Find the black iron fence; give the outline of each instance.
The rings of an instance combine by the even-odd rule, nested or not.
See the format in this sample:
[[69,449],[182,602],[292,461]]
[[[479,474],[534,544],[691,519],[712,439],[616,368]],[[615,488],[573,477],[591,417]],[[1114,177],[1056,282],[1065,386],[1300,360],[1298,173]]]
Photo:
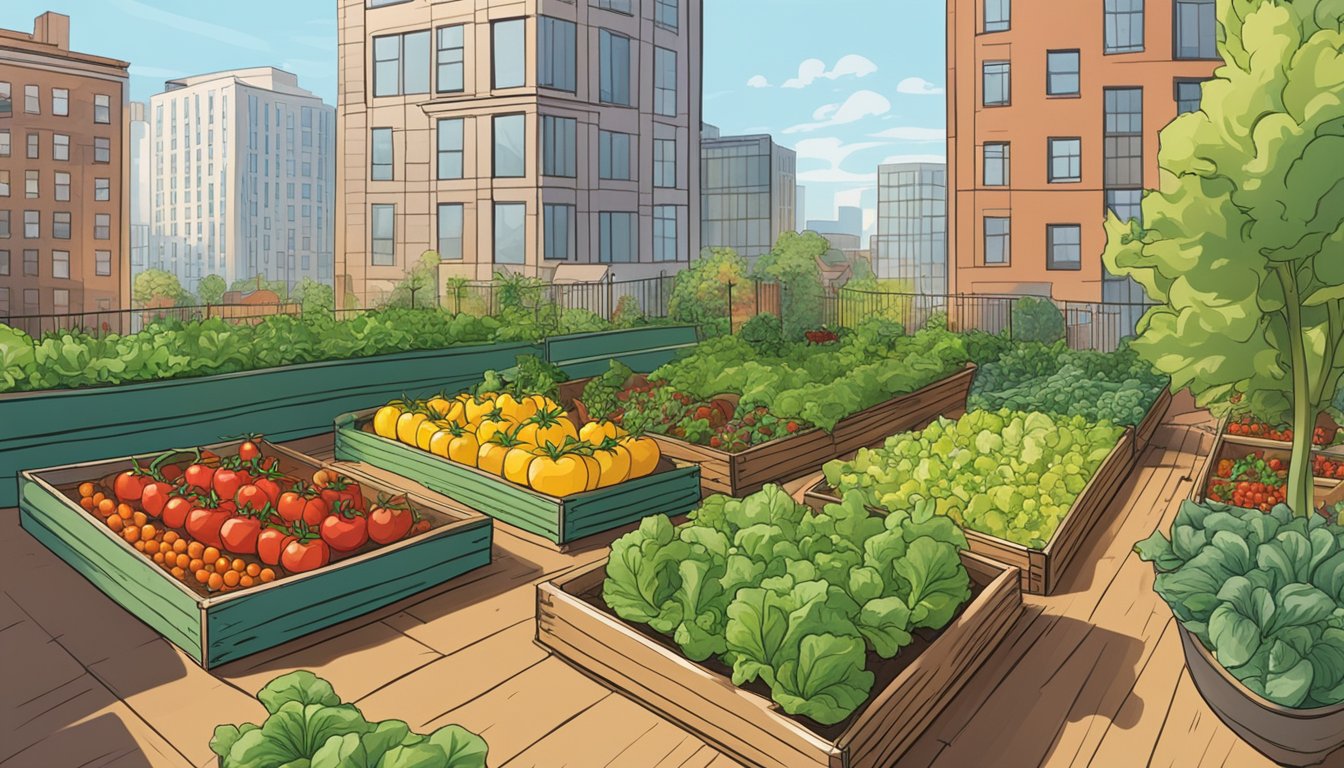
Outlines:
[[98,337],[136,333],[157,321],[174,321],[185,322],[216,318],[235,323],[255,323],[277,314],[298,316],[302,314],[302,306],[297,303],[283,303],[261,304],[225,304],[144,308],[120,310],[105,310],[77,313],[0,316],[0,323],[22,331],[36,338],[51,333],[82,333]]

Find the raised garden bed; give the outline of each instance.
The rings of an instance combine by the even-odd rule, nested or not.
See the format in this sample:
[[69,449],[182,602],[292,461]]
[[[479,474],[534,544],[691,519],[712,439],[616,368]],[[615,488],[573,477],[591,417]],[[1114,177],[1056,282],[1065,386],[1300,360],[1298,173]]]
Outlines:
[[[289,575],[234,592],[212,594],[195,583],[178,581],[79,504],[78,486],[85,481],[97,482],[131,468],[132,460],[125,458],[22,472],[20,476],[20,523],[26,531],[119,604],[207,669],[264,650],[385,606],[438,585],[491,561],[492,529],[489,518],[465,506],[453,506],[412,495],[407,499],[431,525],[431,530],[379,548],[364,548],[313,571]],[[309,475],[326,465],[307,456],[268,444],[265,455],[278,457],[282,472]],[[360,473],[357,468],[342,466],[339,471],[359,483],[367,499],[402,493],[399,489]],[[210,447],[218,452],[235,447],[236,443]]]
[[[1018,569],[1023,593],[1048,596],[1057,588],[1069,566],[1085,546],[1088,535],[1101,519],[1134,466],[1135,454],[1133,447],[1134,430],[1127,428],[1124,434],[1075,500],[1044,548],[1035,549],[963,527],[972,552],[995,562]],[[827,504],[840,502],[835,492],[823,478],[805,492],[803,502],[819,511]]]
[[1166,416],[1172,403],[1173,397],[1169,388],[1164,387],[1150,407],[1146,417],[1134,428],[1134,449],[1136,456],[1141,455],[1149,446],[1154,435]]
[[960,613],[943,631],[923,637],[877,671],[878,685],[866,703],[846,720],[828,728],[782,713],[770,698],[757,690],[738,688],[721,669],[688,661],[670,642],[621,620],[600,604],[606,560],[538,586],[538,639],[544,646],[749,764],[771,768],[881,768],[898,764],[898,759],[957,694],[1008,633],[1023,608],[1017,575],[1010,569],[970,553],[961,554],[976,593]]
[[375,434],[371,424],[376,408],[340,416],[336,420],[336,458],[343,461],[361,461],[405,477],[430,489],[467,503],[489,516],[538,537],[564,550],[580,539],[628,525],[654,514],[685,515],[700,501],[700,468],[677,462],[665,455],[653,474],[613,486],[561,498],[544,495],[496,476]]
[[[1286,468],[1291,457],[1291,446],[1285,442],[1255,437],[1227,434],[1225,420],[1220,426],[1219,433],[1190,493],[1190,500],[1197,502],[1208,500],[1211,483],[1218,478],[1218,465],[1224,460],[1236,461],[1252,454],[1258,454],[1266,460],[1278,459]],[[1315,477],[1315,496],[1318,503],[1332,495],[1341,485],[1341,481],[1333,478]],[[1323,457],[1335,462],[1344,461],[1344,451],[1338,447],[1314,449],[1313,456]]]

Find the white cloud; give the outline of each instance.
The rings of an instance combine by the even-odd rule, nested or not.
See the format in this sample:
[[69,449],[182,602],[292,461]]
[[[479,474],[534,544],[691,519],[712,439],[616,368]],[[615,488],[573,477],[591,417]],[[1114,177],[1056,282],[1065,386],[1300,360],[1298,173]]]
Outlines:
[[898,93],[910,95],[939,95],[944,93],[944,88],[938,86],[931,82],[919,77],[908,77],[899,82],[896,89]]
[[753,88],[769,88],[771,85],[766,77],[759,74],[752,77],[747,81],[746,86]]
[[883,146],[883,142],[868,142],[846,143],[835,137],[805,139],[798,142],[795,148],[799,161],[822,161],[829,167],[803,171],[798,174],[798,181],[806,183],[832,183],[875,182],[876,178],[875,167],[870,173],[855,173],[841,168],[848,158],[856,153]]
[[814,122],[800,124],[784,129],[784,134],[810,132],[824,128],[854,123],[869,117],[884,115],[890,110],[891,104],[887,98],[873,91],[861,90],[848,97],[845,102],[837,107],[833,105],[827,105],[814,112]]
[[877,65],[865,57],[857,54],[848,54],[839,59],[833,68],[828,70],[825,62],[819,59],[809,58],[800,63],[797,77],[786,80],[781,87],[788,89],[800,89],[805,88],[822,78],[833,80],[848,76],[859,78],[875,73],[878,69]]
[[946,129],[938,129],[908,126],[887,129],[873,134],[870,135],[874,138],[881,138],[899,141],[922,143],[931,143],[946,141]]
[[882,165],[890,164],[909,163],[945,163],[946,159],[945,155],[928,154],[909,154],[907,155],[900,155],[890,156],[881,161]]
[[830,169],[817,169],[799,173],[797,178],[799,182],[810,184],[841,183],[850,183],[876,180],[876,167],[872,173],[856,173],[840,169],[832,168]]

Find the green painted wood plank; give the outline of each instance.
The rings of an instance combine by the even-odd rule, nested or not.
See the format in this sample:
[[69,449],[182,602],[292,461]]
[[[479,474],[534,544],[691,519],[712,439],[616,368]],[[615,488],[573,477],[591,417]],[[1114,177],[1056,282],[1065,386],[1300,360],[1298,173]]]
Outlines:
[[650,349],[693,345],[699,341],[695,326],[654,326],[652,327],[563,336],[550,338],[545,343],[547,357],[551,362],[562,365],[569,361],[580,361],[600,357],[609,357]]
[[655,476],[661,478],[660,482],[601,498],[599,503],[578,504],[586,499],[581,497],[567,509],[564,524],[566,541],[571,541],[639,521],[648,516],[663,514],[674,517],[688,513],[702,500],[698,467],[687,467]]

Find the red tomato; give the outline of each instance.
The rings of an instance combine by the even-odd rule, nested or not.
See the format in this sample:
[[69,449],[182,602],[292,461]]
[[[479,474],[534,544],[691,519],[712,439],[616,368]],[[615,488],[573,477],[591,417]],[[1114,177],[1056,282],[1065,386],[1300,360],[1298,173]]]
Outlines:
[[267,527],[259,532],[257,543],[257,554],[264,564],[273,566],[280,565],[282,554],[289,544],[297,540],[287,528]]
[[305,524],[310,527],[316,529],[330,514],[329,504],[319,496],[307,498],[303,511],[302,518]]
[[285,547],[281,557],[281,565],[288,571],[292,573],[300,573],[315,570],[328,564],[330,560],[330,550],[326,542],[320,538],[306,539],[292,539]]
[[205,544],[217,547],[222,547],[221,530],[225,522],[232,518],[232,513],[226,507],[212,508],[206,506],[196,506],[188,513],[186,524],[186,530],[192,538]]
[[144,488],[153,479],[145,475],[141,474],[135,470],[127,470],[117,475],[113,484],[113,491],[118,500],[124,503],[131,503],[141,499]]
[[252,484],[261,489],[269,499],[272,504],[276,503],[282,494],[282,490],[280,484],[272,478],[268,477],[261,477],[254,480]]
[[321,538],[334,550],[341,552],[349,552],[361,548],[369,539],[367,519],[361,513],[342,505],[320,523]]
[[328,505],[334,508],[338,502],[344,502],[350,507],[362,513],[366,511],[365,500],[358,484],[343,478],[329,482],[320,492],[323,499],[327,501]]
[[239,458],[245,462],[249,462],[260,457],[261,452],[256,443],[251,440],[246,440],[239,446],[238,453]]
[[147,514],[153,517],[158,517],[162,515],[167,504],[170,500],[173,489],[168,483],[160,482],[149,482],[143,490],[141,498],[141,504]]
[[221,527],[220,535],[224,550],[237,554],[256,554],[259,536],[262,531],[262,524],[260,518],[248,516],[230,517]]
[[236,470],[228,468],[221,468],[215,472],[212,483],[214,491],[220,498],[227,499],[234,498],[240,487],[246,484],[244,477]]
[[182,496],[174,496],[168,500],[163,509],[162,520],[168,527],[180,529],[184,527],[187,519],[193,507],[192,501]]
[[239,509],[245,510],[256,513],[260,512],[273,502],[257,484],[242,485],[233,497]]
[[409,509],[392,507],[375,507],[370,514],[368,520],[368,535],[370,539],[381,545],[389,544],[404,538],[410,530],[414,520],[414,515]]
[[199,463],[188,466],[184,474],[187,484],[193,486],[203,492],[209,493],[212,489],[212,482],[215,472],[214,468]]
[[160,476],[167,482],[171,483],[183,475],[183,471],[181,467],[175,464],[167,464],[159,469]]
[[304,495],[294,491],[282,493],[276,504],[277,511],[284,522],[292,524],[302,518],[307,499]]

